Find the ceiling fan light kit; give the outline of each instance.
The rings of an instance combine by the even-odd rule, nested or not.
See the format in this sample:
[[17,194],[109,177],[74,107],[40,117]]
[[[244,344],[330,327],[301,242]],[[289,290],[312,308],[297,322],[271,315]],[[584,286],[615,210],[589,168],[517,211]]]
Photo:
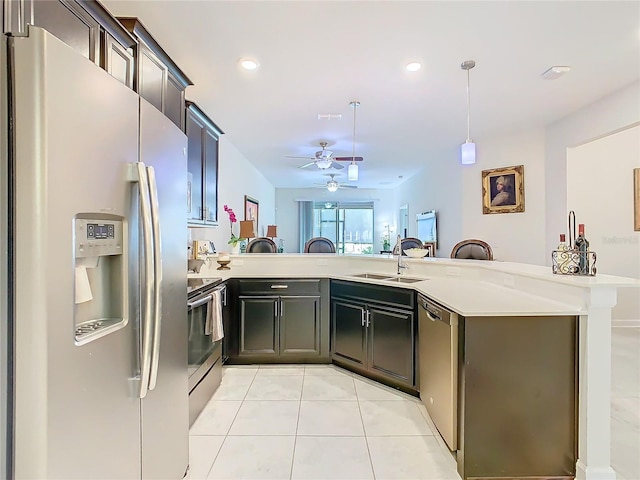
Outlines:
[[461,65],[462,69],[467,71],[467,137],[466,142],[461,145],[460,152],[460,161],[462,165],[468,165],[475,164],[476,160],[476,146],[470,139],[470,88],[469,73],[470,69],[474,68],[476,64],[474,60],[466,60]]

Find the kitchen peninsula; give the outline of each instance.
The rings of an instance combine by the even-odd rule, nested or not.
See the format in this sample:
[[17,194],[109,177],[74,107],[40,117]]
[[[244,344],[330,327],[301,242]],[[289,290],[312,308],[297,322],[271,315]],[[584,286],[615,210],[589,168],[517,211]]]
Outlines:
[[[488,262],[432,258],[403,260],[409,268],[404,270],[402,277],[416,279],[412,284],[388,280],[397,276],[396,258],[388,255],[359,256],[316,254],[253,254],[231,256],[230,270],[216,270],[217,265],[213,258],[193,277],[252,278],[319,278],[388,286],[413,290],[465,318],[501,317],[517,323],[518,318],[572,316],[577,318],[577,429],[578,433],[576,479],[615,479],[615,473],[610,465],[610,344],[611,308],[616,305],[617,288],[640,288],[640,280],[613,276],[578,277],[553,275],[550,267],[502,262]],[[379,279],[357,276],[364,273],[381,274]],[[526,385],[527,379],[524,375],[521,382]]]

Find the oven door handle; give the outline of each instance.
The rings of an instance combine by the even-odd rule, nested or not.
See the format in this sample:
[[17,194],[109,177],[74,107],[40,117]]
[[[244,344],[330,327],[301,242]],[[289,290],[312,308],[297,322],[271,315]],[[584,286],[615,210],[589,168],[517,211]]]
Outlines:
[[205,304],[213,300],[213,296],[214,295],[210,294],[208,295],[195,301],[186,303],[189,310],[196,308]]

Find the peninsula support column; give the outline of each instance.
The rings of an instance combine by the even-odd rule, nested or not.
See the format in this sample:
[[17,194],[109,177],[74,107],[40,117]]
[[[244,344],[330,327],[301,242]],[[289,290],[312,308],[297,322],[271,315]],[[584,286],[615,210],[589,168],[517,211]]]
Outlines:
[[615,288],[606,287],[595,288],[585,291],[588,314],[580,317],[579,324],[579,398],[578,460],[576,467],[576,480],[616,480],[616,474],[611,465],[611,433],[610,429],[611,401],[611,310],[617,300]]

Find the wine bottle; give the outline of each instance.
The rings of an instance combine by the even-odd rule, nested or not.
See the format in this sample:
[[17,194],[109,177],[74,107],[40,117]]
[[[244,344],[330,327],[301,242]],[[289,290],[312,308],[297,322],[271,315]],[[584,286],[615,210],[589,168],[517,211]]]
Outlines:
[[585,236],[584,231],[584,224],[578,224],[578,236],[575,241],[575,248],[578,253],[578,269],[577,273],[583,275],[589,275],[589,259],[588,255],[589,247],[589,243]]
[[556,260],[558,272],[562,274],[566,274],[573,273],[576,269],[576,263],[573,257],[572,252],[570,248],[566,243],[566,238],[565,234],[560,234],[560,242],[557,248],[556,256]]

